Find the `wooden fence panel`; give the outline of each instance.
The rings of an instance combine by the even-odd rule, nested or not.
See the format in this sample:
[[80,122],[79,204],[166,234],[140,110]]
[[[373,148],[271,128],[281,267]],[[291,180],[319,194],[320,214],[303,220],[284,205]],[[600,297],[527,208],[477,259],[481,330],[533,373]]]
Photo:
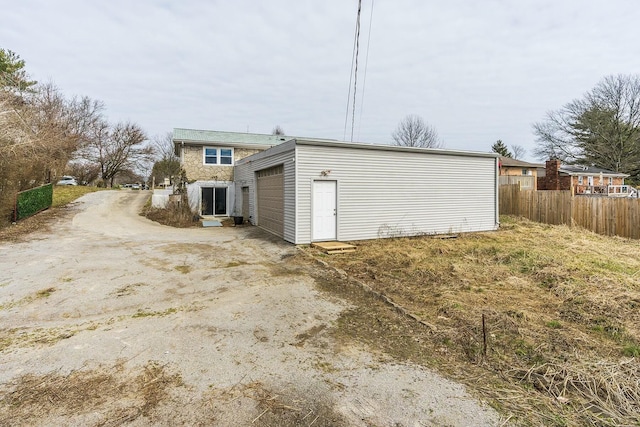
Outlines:
[[572,196],[570,191],[543,191],[521,190],[518,185],[505,185],[500,187],[499,202],[501,214],[521,216],[537,222],[557,225],[561,224],[576,225],[599,234],[611,236],[617,236],[635,239],[640,239],[640,199],[634,198],[624,198],[581,196]]
[[511,176],[507,175],[500,175],[499,178],[499,186],[512,185],[519,185],[522,190],[536,190],[536,177],[532,176],[528,176],[514,175]]
[[520,209],[518,203],[520,190],[518,184],[513,184],[511,185],[503,185],[499,187],[499,211],[501,214],[514,215],[520,215]]

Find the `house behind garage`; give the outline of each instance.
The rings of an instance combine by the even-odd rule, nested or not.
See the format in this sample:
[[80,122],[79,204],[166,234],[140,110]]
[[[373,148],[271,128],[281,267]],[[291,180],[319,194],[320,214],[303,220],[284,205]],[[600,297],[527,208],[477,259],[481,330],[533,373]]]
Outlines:
[[184,170],[190,183],[187,187],[189,202],[191,209],[201,215],[228,216],[233,214],[235,197],[234,174],[234,166],[237,160],[262,151],[286,141],[287,137],[275,135],[212,131],[177,128],[173,132],[173,140],[175,152],[179,157]]
[[499,224],[498,209],[498,154],[353,143],[306,139],[293,139],[265,150],[237,160],[234,173],[235,189],[235,204],[251,222],[295,244],[306,244],[316,241],[342,240],[346,241],[426,234],[437,234],[496,230]]

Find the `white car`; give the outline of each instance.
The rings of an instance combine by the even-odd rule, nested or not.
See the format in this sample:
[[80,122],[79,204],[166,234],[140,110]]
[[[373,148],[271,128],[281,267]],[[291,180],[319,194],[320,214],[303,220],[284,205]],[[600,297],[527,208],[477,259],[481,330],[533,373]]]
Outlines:
[[77,180],[72,176],[63,176],[57,183],[57,185],[68,185],[77,186],[78,184]]

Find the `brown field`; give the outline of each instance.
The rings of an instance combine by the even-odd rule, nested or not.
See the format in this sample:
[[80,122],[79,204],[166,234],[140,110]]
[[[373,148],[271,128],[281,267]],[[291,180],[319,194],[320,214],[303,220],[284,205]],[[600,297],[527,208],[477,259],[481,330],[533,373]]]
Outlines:
[[640,425],[640,242],[603,236],[562,226],[549,226],[503,216],[501,231],[463,235],[453,239],[423,237],[357,242],[357,253],[327,256],[311,248],[306,250],[339,270],[333,276],[318,279],[322,289],[349,299],[355,307],[341,317],[334,334],[345,339],[355,339],[397,359],[415,362],[434,368],[464,383],[518,425]]

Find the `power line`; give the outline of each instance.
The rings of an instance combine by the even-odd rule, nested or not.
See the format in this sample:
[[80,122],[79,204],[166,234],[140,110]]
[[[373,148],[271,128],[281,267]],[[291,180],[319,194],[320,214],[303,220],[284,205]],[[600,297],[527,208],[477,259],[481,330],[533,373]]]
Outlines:
[[366,82],[368,63],[369,51],[371,35],[372,21],[374,5],[374,0],[372,0],[371,6],[370,19],[368,31],[367,45],[365,61],[363,82],[362,87],[361,105],[359,122],[358,139],[360,139],[360,132],[362,120],[363,111],[364,107],[364,98]]
[[[343,140],[346,140],[347,125],[348,121],[349,109],[351,94],[351,86],[354,73],[353,74],[354,68],[354,63],[356,55],[356,46],[358,34],[358,28],[356,23],[356,29],[354,37],[351,68],[350,71],[350,78],[349,82],[348,89],[347,103],[345,111],[345,116],[344,129]],[[359,21],[359,13],[357,19]]]
[[361,6],[362,0],[358,0],[358,7],[356,25],[356,46],[355,57],[354,80],[353,102],[352,109],[352,115],[351,134],[350,141],[353,142],[353,136],[355,124],[356,97],[357,87],[358,60],[359,52],[359,46],[360,24]]

